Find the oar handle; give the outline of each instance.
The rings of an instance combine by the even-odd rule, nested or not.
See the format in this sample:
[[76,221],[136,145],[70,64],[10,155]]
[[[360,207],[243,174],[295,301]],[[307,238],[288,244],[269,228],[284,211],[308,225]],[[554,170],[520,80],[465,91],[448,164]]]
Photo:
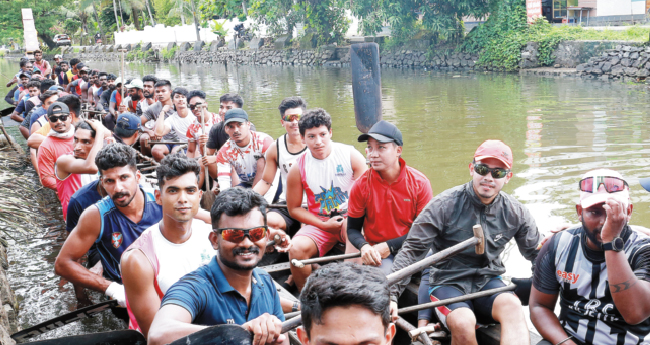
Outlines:
[[414,343],[418,338],[424,345],[433,345],[430,338],[428,337],[427,333],[420,333],[417,335],[413,336],[411,332],[416,330],[417,328],[405,320],[401,317],[398,317],[398,318],[395,322],[396,325],[401,328],[408,333]]
[[285,333],[301,325],[302,321],[300,315],[297,316],[292,318],[282,323],[282,328],[281,333]]
[[348,259],[361,257],[361,253],[359,252],[357,253],[346,254],[331,256],[329,256],[318,258],[303,260],[299,260],[295,259],[291,260],[292,265],[299,268],[303,268],[306,265],[316,263],[330,262],[331,261]]
[[278,245],[282,243],[282,240],[280,235],[276,234],[273,240],[270,240],[268,241],[266,247],[271,246]]
[[433,255],[415,263],[400,270],[392,273],[387,276],[388,284],[392,285],[400,281],[405,278],[423,270],[427,267],[444,260],[451,256],[463,251],[469,247],[477,245],[478,240],[475,236],[471,238],[439,252]]
[[427,303],[409,307],[398,309],[398,314],[402,314],[421,310],[428,309],[451,304],[465,301],[477,298],[483,297],[490,296],[496,293],[503,292],[512,291],[516,289],[516,285],[509,285],[504,287],[493,289],[491,289],[462,296],[456,297],[434,302]]

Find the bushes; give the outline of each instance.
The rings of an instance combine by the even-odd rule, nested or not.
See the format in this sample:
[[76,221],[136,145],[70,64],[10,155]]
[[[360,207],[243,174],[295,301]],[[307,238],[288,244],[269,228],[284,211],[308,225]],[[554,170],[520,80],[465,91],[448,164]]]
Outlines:
[[168,50],[167,48],[163,48],[161,52],[161,53],[163,60],[167,61],[172,59],[175,55],[176,51],[178,50],[178,46],[174,46],[172,49]]

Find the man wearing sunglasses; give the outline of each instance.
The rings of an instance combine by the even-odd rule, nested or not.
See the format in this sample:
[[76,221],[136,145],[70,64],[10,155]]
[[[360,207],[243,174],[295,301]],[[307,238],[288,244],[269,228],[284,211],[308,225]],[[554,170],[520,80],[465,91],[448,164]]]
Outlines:
[[368,132],[357,137],[359,142],[367,142],[366,154],[371,167],[355,183],[350,193],[350,200],[348,206],[348,220],[346,252],[351,253],[361,251],[362,257],[353,261],[367,265],[380,267],[386,275],[390,274],[394,258],[407,236],[411,226],[418,215],[433,197],[430,182],[424,174],[407,165],[401,157],[403,142],[401,131],[394,125],[386,121],[379,121]]
[[181,153],[175,153],[165,157],[156,171],[159,187],[155,192],[156,201],[162,205],[162,220],[149,228],[128,248],[122,256],[120,264],[123,282],[127,297],[130,320],[129,328],[138,330],[147,336],[152,320],[159,309],[161,300],[170,287],[186,274],[210,262],[216,252],[208,238],[212,230],[211,226],[200,220],[193,219],[199,211],[199,206],[202,193],[198,183],[200,168],[199,164]]
[[74,128],[72,125],[73,119],[67,105],[61,102],[55,102],[48,108],[47,115],[50,128],[51,128],[38,147],[37,157],[40,176],[40,180],[44,187],[49,188],[56,191],[56,178],[54,168],[55,162],[60,156],[73,151],[74,137]]
[[[276,176],[276,172],[280,170],[280,183],[273,201],[275,203],[286,205],[287,176],[291,167],[295,164],[296,160],[306,151],[307,147],[303,142],[301,137],[298,123],[303,113],[306,111],[307,105],[306,101],[299,97],[287,97],[281,103],[279,107],[281,118],[281,124],[284,128],[286,133],[279,137],[267,150],[265,158],[266,162],[261,181],[254,186],[254,190],[260,194],[265,195],[271,187]],[[274,208],[269,211],[268,222],[270,227],[285,230],[291,237],[299,230],[301,226],[300,222],[292,218],[286,208]],[[304,196],[302,203],[307,204],[306,196]]]
[[231,188],[220,193],[217,197],[211,212],[213,232],[209,236],[211,243],[218,253],[208,264],[183,277],[168,290],[163,299],[162,306],[155,316],[149,332],[149,344],[167,344],[179,338],[206,328],[211,325],[234,324],[240,325],[254,334],[253,344],[267,344],[288,343],[288,338],[280,333],[284,316],[280,303],[279,295],[271,278],[266,272],[256,267],[264,254],[268,235],[266,216],[267,202],[261,195],[249,189]]
[[[514,238],[523,257],[533,262],[539,253],[537,247],[541,240],[534,218],[524,205],[501,190],[512,176],[513,155],[511,148],[498,140],[486,140],[475,152],[473,162],[469,163],[470,182],[447,190],[434,197],[416,219],[393,264],[393,273],[415,262],[429,253],[434,254],[472,237],[472,227],[478,223],[482,226],[485,237],[485,254],[479,255],[471,248],[430,267],[430,279],[424,281],[432,302],[505,286],[500,277],[506,270],[499,256],[510,240]],[[522,344],[531,342],[520,300],[513,293],[499,293],[465,302],[451,304],[434,309],[439,319],[451,333],[453,344],[477,344],[475,329],[477,324],[501,323],[501,344]],[[397,299],[409,282],[410,276],[391,287],[392,308],[396,317]]]
[[[187,129],[186,137],[188,138],[188,144],[187,153],[188,157],[206,156],[205,147],[209,138],[208,134],[214,125],[222,121],[219,115],[208,111],[208,105],[206,99],[206,94],[200,90],[191,90],[187,97],[189,107],[196,119]],[[203,120],[203,127],[201,123],[201,119]],[[205,132],[202,131],[205,126]]]
[[[575,208],[582,225],[556,234],[542,247],[536,262],[530,301],[531,320],[544,339],[540,344],[643,344],[649,340],[650,326],[650,238],[632,229],[628,223],[633,209],[629,196],[629,187],[619,172],[607,169],[598,169],[586,173],[579,182],[580,200]],[[554,312],[559,295],[561,311],[558,317]]]

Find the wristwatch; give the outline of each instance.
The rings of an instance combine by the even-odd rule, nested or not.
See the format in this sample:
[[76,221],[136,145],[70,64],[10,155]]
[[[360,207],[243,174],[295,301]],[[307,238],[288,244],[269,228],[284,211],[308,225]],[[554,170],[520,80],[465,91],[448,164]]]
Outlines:
[[624,240],[620,237],[615,237],[612,242],[604,243],[602,245],[602,249],[605,251],[612,250],[618,252],[622,251],[624,248],[624,244],[625,244]]

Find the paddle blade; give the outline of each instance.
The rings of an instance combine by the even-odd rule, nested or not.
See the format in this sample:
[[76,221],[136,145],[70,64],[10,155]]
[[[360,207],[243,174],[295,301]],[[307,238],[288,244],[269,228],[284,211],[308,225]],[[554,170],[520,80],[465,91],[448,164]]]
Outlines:
[[5,116],[12,114],[15,109],[15,106],[11,106],[13,107],[6,108],[2,110],[0,110],[0,117]]
[[203,192],[200,202],[200,204],[201,208],[206,209],[204,210],[210,211],[214,202],[216,197],[214,193],[210,190]]
[[146,345],[146,340],[140,332],[133,330],[120,330],[118,331],[104,332],[82,335],[65,337],[33,342],[28,343],[31,345],[59,345],[80,344],[87,345]]
[[382,102],[379,48],[378,43],[361,43],[351,45],[350,51],[351,59],[352,84],[356,125],[361,132],[367,133],[371,127],[382,119]]
[[229,325],[218,325],[207,328],[179,339],[171,343],[170,345],[185,345],[190,344],[213,345],[247,345],[252,344],[252,334],[240,326],[231,324]]

